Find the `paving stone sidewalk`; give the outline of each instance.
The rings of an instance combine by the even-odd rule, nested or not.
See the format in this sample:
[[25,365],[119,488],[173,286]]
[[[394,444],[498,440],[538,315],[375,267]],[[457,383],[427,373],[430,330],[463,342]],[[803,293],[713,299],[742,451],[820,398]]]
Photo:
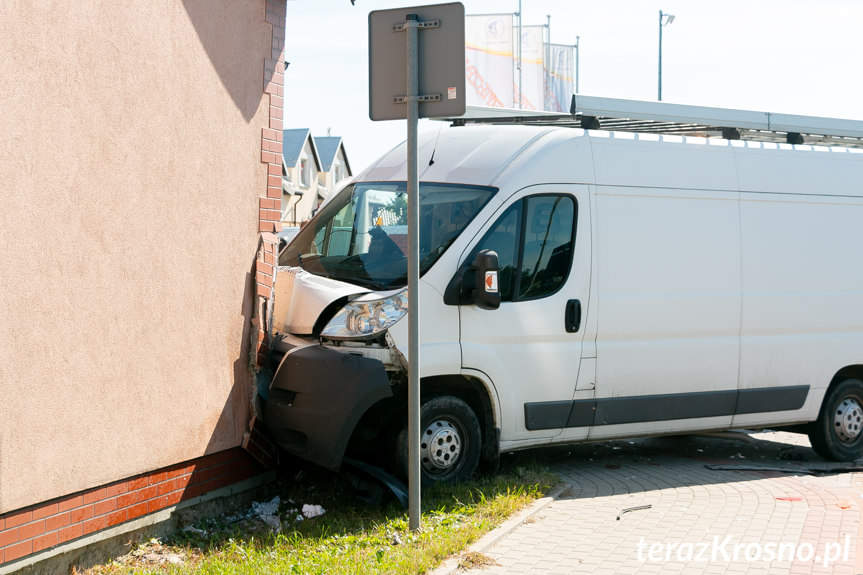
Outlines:
[[[573,573],[624,574],[641,573],[730,574],[762,575],[824,573],[846,574],[863,573],[863,539],[859,527],[863,510],[863,472],[823,473],[842,465],[826,463],[813,453],[805,436],[783,432],[762,432],[645,439],[550,449],[543,453],[565,482],[558,496],[506,532],[498,532],[475,547],[491,565],[465,570],[458,567],[458,557],[439,568],[436,573],[559,575]],[[779,468],[786,471],[755,470],[751,467]]]

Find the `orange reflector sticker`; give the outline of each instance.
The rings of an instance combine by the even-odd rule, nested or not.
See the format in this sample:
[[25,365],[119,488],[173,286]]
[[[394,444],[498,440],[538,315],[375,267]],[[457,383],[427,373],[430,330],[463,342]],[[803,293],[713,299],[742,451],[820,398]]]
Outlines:
[[485,271],[485,281],[486,291],[492,293],[496,293],[498,290],[498,271]]

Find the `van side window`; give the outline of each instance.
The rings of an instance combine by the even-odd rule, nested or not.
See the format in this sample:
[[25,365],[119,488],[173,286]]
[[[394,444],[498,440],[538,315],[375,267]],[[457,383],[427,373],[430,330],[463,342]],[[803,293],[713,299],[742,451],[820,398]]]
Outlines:
[[523,251],[520,268],[519,299],[531,299],[545,296],[555,292],[560,288],[567,278],[572,258],[572,249],[574,234],[574,201],[568,196],[538,196],[525,199],[527,205],[523,225],[525,229]]
[[489,231],[474,251],[474,255],[470,258],[471,262],[478,252],[485,249],[493,250],[498,254],[499,266],[499,286],[502,301],[512,301],[514,279],[516,275],[520,228],[522,207],[523,201],[520,201],[508,208],[505,212]]
[[541,298],[556,292],[565,282],[571,266],[575,233],[576,206],[573,197],[561,195],[541,195],[524,198],[509,207],[474,249],[473,255],[486,248],[497,252],[499,260],[499,287],[503,301],[517,301]]

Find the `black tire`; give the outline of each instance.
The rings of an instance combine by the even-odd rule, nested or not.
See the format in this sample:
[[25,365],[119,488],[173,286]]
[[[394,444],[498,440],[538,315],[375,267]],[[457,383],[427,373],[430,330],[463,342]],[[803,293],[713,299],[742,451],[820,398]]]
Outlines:
[[812,423],[808,434],[812,447],[817,454],[826,459],[838,461],[854,461],[863,456],[863,382],[854,378],[848,378],[841,381],[829,390],[824,400],[817,420]]
[[[470,478],[476,469],[480,458],[482,445],[480,425],[474,412],[466,402],[454,396],[443,395],[431,397],[423,401],[420,412],[420,452],[422,476],[421,483],[423,488],[428,488],[436,484],[449,484],[461,482]],[[408,475],[408,432],[406,424],[397,435],[395,448],[398,470],[406,479]]]

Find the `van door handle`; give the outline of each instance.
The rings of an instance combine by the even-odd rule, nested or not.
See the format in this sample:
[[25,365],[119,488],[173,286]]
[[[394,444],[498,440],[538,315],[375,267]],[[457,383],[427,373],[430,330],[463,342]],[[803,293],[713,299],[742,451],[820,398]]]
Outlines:
[[565,315],[565,328],[568,333],[577,333],[580,327],[581,315],[581,305],[580,300],[577,299],[567,300]]

